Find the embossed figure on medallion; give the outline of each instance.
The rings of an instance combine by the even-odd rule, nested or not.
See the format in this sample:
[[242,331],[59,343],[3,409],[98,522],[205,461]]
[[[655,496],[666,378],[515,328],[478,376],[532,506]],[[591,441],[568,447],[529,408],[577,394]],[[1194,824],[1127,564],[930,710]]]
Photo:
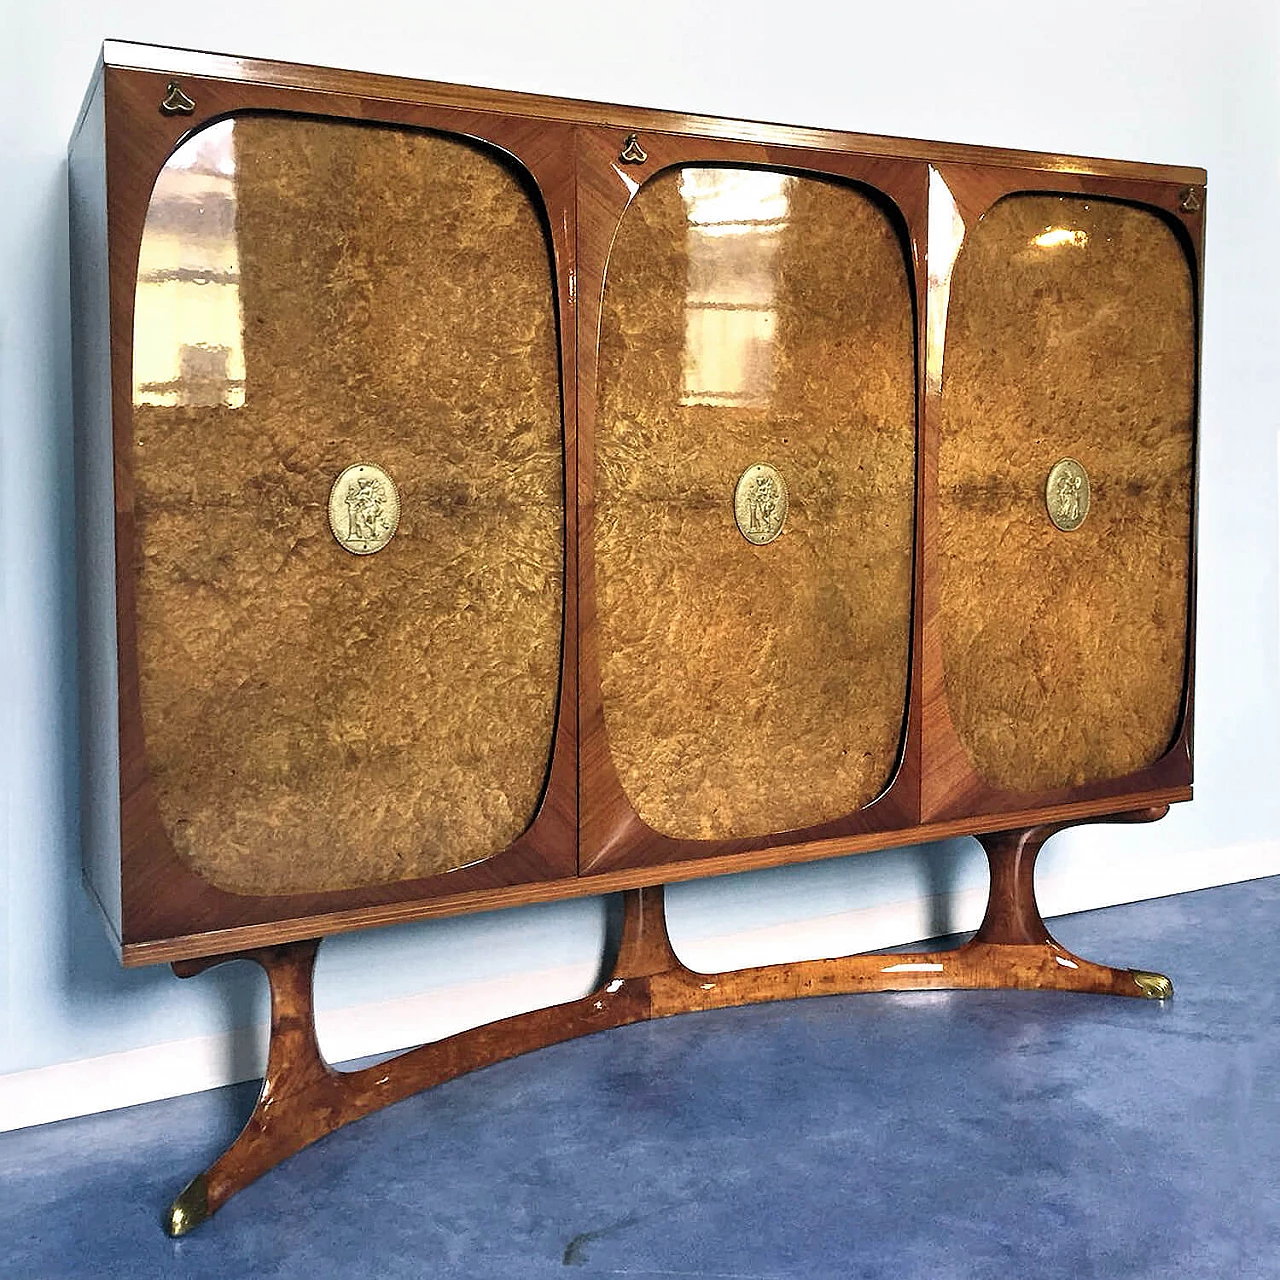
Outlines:
[[786,518],[788,507],[788,495],[786,486],[779,472],[769,464],[757,463],[747,468],[737,482],[734,499],[735,519],[740,532],[750,542],[757,545],[767,544],[779,536]]
[[332,486],[328,507],[330,526],[338,543],[353,554],[371,554],[380,550],[390,541],[398,526],[400,507],[398,492],[387,473],[373,464],[359,464],[345,469]]
[[1046,504],[1051,521],[1059,529],[1065,532],[1072,532],[1080,527],[1088,513],[1090,504],[1090,489],[1088,476],[1083,466],[1073,458],[1063,458],[1051,469],[1046,486]]

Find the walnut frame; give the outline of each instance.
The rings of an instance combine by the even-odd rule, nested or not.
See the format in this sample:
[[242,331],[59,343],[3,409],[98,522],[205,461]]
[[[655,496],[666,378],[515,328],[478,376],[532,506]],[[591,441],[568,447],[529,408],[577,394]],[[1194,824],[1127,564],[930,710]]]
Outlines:
[[[1191,796],[1195,605],[1198,372],[1193,372],[1190,539],[1184,678],[1175,738],[1156,761],[1121,778],[1034,792],[1003,791],[979,779],[952,722],[943,673],[939,618],[939,387],[931,386],[930,184],[935,173],[948,185],[968,227],[1007,194],[1084,194],[1154,210],[1174,231],[1190,271],[1198,369],[1206,176],[1203,170],[887,138],[607,105],[109,42],[71,142],[73,301],[79,327],[75,360],[79,475],[86,880],[126,966],[170,962],[182,977],[242,955],[267,969],[273,1000],[271,1053],[260,1105],[239,1140],[173,1204],[167,1228],[180,1235],[281,1159],[352,1119],[464,1071],[579,1034],[690,1010],[845,991],[983,987],[1047,988],[1166,998],[1167,978],[1079,961],[1053,942],[1035,904],[1033,868],[1040,845],[1059,829],[1093,821],[1150,822]],[[468,138],[505,152],[539,198],[551,256],[559,343],[565,491],[563,626],[554,734],[545,791],[529,828],[497,855],[445,874],[344,891],[269,896],[231,894],[201,879],[179,860],[161,819],[148,766],[140,700],[133,567],[135,540],[131,457],[134,286],[143,227],[156,174],[182,140],[207,123],[243,110],[405,126]],[[883,791],[860,810],[810,827],[742,839],[678,840],[648,828],[627,799],[610,755],[601,690],[594,537],[596,396],[602,300],[612,243],[625,211],[648,178],[686,163],[757,166],[841,179],[873,192],[894,214],[915,313],[915,469],[907,693],[898,761]],[[316,1046],[310,984],[318,940],[329,934],[401,921],[624,890],[624,934],[597,991],[582,1000],[480,1027],[348,1077],[329,1069]],[[992,865],[991,900],[979,935],[959,951],[807,961],[717,975],[694,975],[677,960],[666,937],[662,884],[952,837],[978,836]]]
[[[109,262],[111,404],[78,395],[88,431],[109,419],[115,437],[115,522],[121,829],[128,856],[117,902],[99,850],[87,855],[87,876],[128,965],[187,959],[407,919],[631,888],[990,830],[1101,815],[1190,799],[1194,612],[1194,497],[1186,678],[1177,737],[1159,761],[1121,779],[1030,794],[1001,792],[976,778],[949,722],[936,627],[937,394],[926,385],[929,168],[942,174],[971,217],[1014,191],[1081,193],[1141,204],[1173,223],[1190,264],[1198,318],[1204,221],[1203,170],[910,141],[570,101],[110,42],[73,143],[74,164],[93,105],[104,113],[105,154],[101,157]],[[541,198],[554,256],[561,351],[566,495],[564,625],[559,699],[548,784],[532,826],[502,853],[458,871],[359,890],[261,897],[222,893],[183,868],[165,835],[151,794],[138,700],[131,555],[134,536],[130,479],[132,284],[152,180],[181,138],[213,119],[244,109],[413,126],[462,135],[500,148],[525,170]],[[591,531],[595,371],[601,293],[612,235],[627,204],[608,166],[637,131],[649,153],[633,170],[638,182],[670,166],[697,161],[759,165],[840,177],[871,188],[896,210],[904,231],[916,314],[917,382],[916,538],[908,695],[899,765],[882,795],[859,811],[816,827],[736,840],[675,840],[648,830],[623,796],[609,757],[600,704]],[[168,114],[158,108],[173,81],[195,102],[190,114]]]

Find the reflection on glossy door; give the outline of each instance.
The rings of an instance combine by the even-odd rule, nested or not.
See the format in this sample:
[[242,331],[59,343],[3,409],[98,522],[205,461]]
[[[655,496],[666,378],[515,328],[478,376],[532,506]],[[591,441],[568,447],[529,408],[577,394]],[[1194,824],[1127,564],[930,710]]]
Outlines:
[[[914,346],[911,296],[901,243],[882,206],[849,184],[761,169],[690,167],[667,172],[643,186],[622,220],[610,257],[602,317],[595,467],[595,537],[602,692],[609,749],[627,798],[649,826],[672,837],[721,838],[794,829],[847,814],[871,801],[887,785],[900,747],[907,687],[914,477]],[[786,512],[778,536],[756,545],[735,522],[735,491],[743,474],[757,462],[774,469],[782,485],[747,498],[776,520],[785,488]]]
[[[261,894],[348,888],[433,874],[497,853],[527,827],[537,807],[549,762],[560,662],[563,574],[563,456],[552,276],[542,220],[521,180],[493,152],[446,136],[340,122],[251,115],[213,125],[183,144],[162,171],[150,204],[137,279],[134,357],[134,444],[139,678],[147,757],[162,817],[180,856],[219,888]],[[333,498],[347,524],[330,527],[333,484],[351,467],[362,488]],[[393,496],[401,506],[394,538],[383,539]]]
[[[942,388],[939,458],[939,619],[948,703],[953,724],[981,778],[1011,791],[1063,787],[1117,777],[1152,763],[1166,751],[1178,725],[1186,668],[1190,560],[1195,331],[1191,274],[1183,248],[1165,221],[1150,210],[1111,201],[1054,195],[1016,195],[1001,200],[968,232],[952,276]],[[1065,460],[1073,488],[1067,500],[1051,491],[1048,479]]]

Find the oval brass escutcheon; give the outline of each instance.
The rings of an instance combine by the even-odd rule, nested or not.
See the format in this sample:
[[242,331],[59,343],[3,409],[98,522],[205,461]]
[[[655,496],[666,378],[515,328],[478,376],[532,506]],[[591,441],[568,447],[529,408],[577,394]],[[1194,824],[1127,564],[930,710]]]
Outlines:
[[357,555],[373,554],[385,547],[396,531],[400,515],[400,498],[394,483],[382,468],[370,463],[351,465],[339,475],[332,486],[328,503],[328,518],[334,537],[343,548]]
[[1063,532],[1071,532],[1079,528],[1090,510],[1090,484],[1088,474],[1082,464],[1073,458],[1068,457],[1060,460],[1050,470],[1046,484],[1045,499],[1047,510],[1052,523]]
[[781,533],[788,511],[788,493],[786,484],[777,469],[766,463],[755,463],[748,467],[738,479],[734,494],[734,515],[739,530],[744,538],[756,545],[764,545],[774,540]]

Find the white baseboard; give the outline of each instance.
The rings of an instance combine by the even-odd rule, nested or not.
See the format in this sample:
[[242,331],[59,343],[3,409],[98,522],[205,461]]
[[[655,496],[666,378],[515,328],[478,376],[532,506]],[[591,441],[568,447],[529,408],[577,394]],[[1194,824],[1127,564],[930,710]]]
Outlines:
[[[937,897],[920,896],[867,909],[850,910],[805,920],[712,937],[679,947],[681,961],[698,970],[717,971],[785,961],[875,950],[926,939],[939,919],[949,921],[953,933],[975,930],[980,925],[987,901],[986,883]],[[1073,858],[1071,870],[1037,877],[1037,896],[1047,916],[1057,916],[1183,893],[1280,874],[1280,840],[1228,846],[1211,851],[1159,856],[1157,876],[1149,859],[1129,858],[1119,867],[1109,866],[1106,878],[1082,875],[1078,858]]]
[[[260,1078],[265,1064],[266,1026],[255,1026],[0,1076],[0,1132]],[[328,1060],[335,1062],[388,1053],[533,1008],[585,995],[595,974],[579,966],[563,966],[477,983],[468,983],[401,998],[322,1012],[318,1017],[320,1042]],[[787,960],[870,950],[914,941],[926,936],[941,907],[957,932],[977,927],[984,910],[986,889],[964,889],[939,901],[924,897],[702,939],[680,946],[682,960],[694,968],[715,971]],[[1268,841],[1160,859],[1160,897],[1280,873],[1280,841]],[[1109,877],[1105,893],[1077,872],[1045,877],[1037,886],[1047,911],[1059,914],[1151,898],[1150,870],[1137,865],[1131,874]]]
[[188,1093],[194,1093],[260,1075],[266,1055],[257,1042],[265,1043],[265,1027],[157,1044],[128,1051],[65,1062],[0,1076],[0,1131],[6,1131]]
[[[268,1027],[262,1024],[85,1059],[76,1060],[0,1076],[0,1132],[196,1092],[261,1077],[265,1068]],[[401,998],[317,1013],[317,1031],[327,1060],[337,1063],[387,1053],[442,1038],[466,1028],[585,994],[595,976],[573,965],[477,983],[468,983]]]

